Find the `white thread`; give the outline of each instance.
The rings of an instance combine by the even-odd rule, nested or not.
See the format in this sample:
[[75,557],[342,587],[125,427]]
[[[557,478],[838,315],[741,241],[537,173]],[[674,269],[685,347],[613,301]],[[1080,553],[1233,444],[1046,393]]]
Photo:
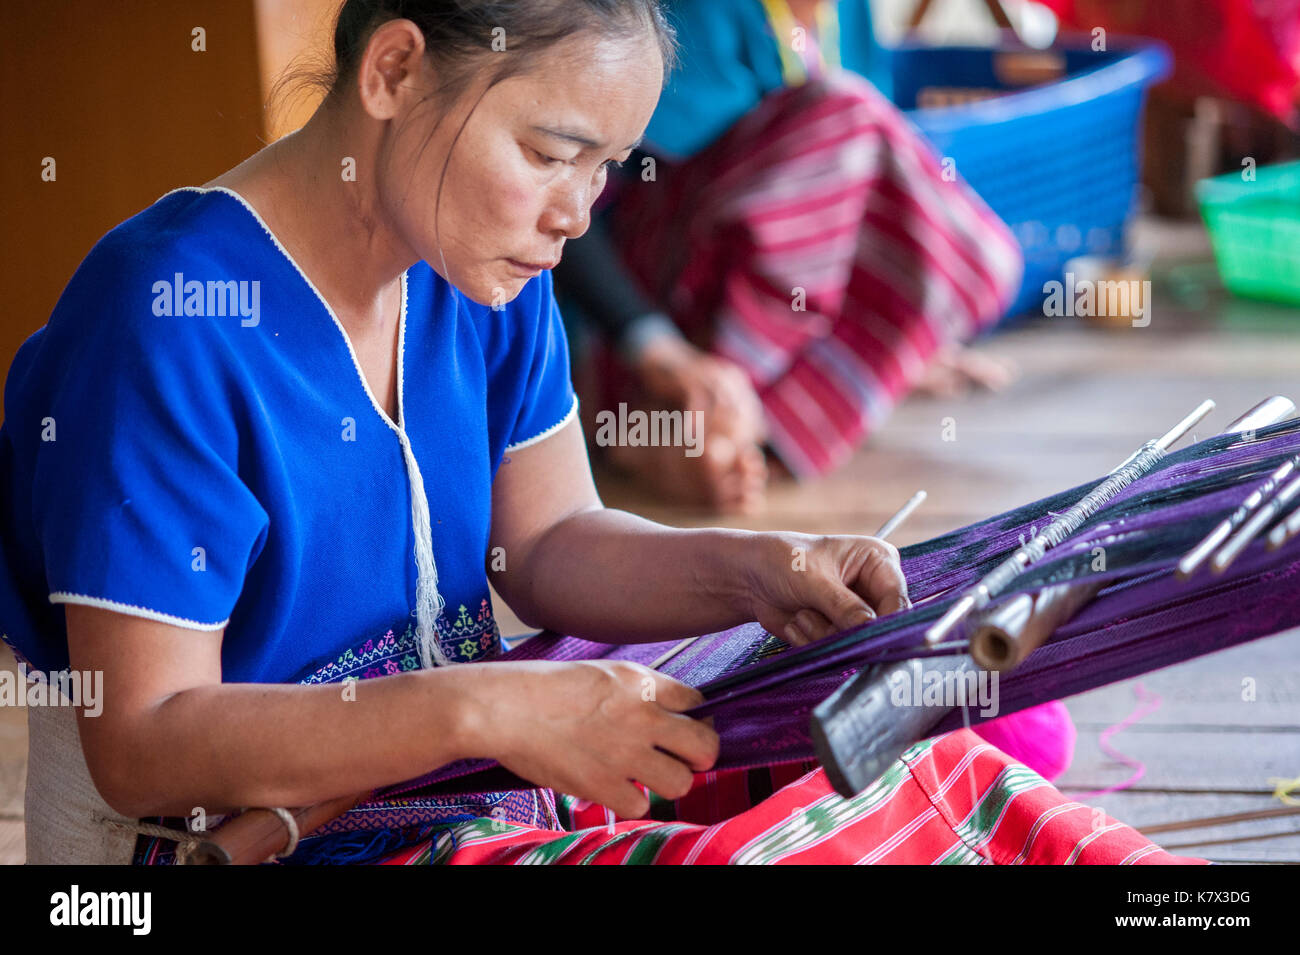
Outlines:
[[445,655],[437,635],[437,622],[446,603],[438,588],[438,573],[433,552],[431,520],[423,479],[407,433],[404,394],[405,334],[408,305],[406,276],[403,274],[401,288],[402,297],[398,352],[398,435],[406,468],[411,498],[411,515],[415,538],[415,558],[417,570],[416,601],[416,627],[422,667],[444,666],[453,662]]
[[399,433],[411,494],[412,521],[415,533],[415,554],[417,569],[416,607],[417,629],[422,667],[450,664],[437,638],[436,622],[445,606],[445,601],[438,589],[438,576],[432,548],[430,514],[421,473],[405,431]]

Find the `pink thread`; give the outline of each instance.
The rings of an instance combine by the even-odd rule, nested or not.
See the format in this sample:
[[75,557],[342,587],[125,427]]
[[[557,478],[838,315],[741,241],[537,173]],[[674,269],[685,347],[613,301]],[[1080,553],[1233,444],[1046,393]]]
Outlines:
[[1121,752],[1108,743],[1111,737],[1147,717],[1162,705],[1161,697],[1145,688],[1144,684],[1139,682],[1134,685],[1134,692],[1139,701],[1138,705],[1130,715],[1120,722],[1102,731],[1099,740],[1099,746],[1106,755],[1132,768],[1134,772],[1128,779],[1118,784],[1094,791],[1080,794],[1073,794],[1069,797],[1076,800],[1091,799],[1129,788],[1145,775],[1145,764]]
[[1028,708],[973,727],[975,733],[1007,755],[1020,762],[1050,781],[1054,780],[1068,769],[1073,758],[1076,739],[1076,731],[1066,705],[1058,700]]

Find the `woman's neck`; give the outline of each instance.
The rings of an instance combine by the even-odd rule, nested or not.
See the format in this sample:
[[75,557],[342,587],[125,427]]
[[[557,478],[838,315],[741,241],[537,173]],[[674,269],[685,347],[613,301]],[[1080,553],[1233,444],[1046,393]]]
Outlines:
[[383,300],[417,257],[399,241],[386,224],[374,180],[380,145],[380,129],[367,123],[349,124],[337,105],[322,105],[303,128],[278,140],[210,184],[233,188],[251,203],[321,293],[338,312],[363,317],[374,313],[378,321],[388,312]]

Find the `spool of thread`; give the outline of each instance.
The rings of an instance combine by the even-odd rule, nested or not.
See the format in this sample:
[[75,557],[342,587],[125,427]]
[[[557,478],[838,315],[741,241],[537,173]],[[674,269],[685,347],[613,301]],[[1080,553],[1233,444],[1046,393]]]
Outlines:
[[1148,271],[1141,265],[1102,256],[1087,255],[1074,258],[1066,263],[1067,280],[1065,284],[1065,292],[1075,296],[1091,294],[1091,299],[1076,300],[1073,307],[1076,314],[1090,323],[1111,328],[1133,328],[1136,320],[1146,320],[1150,314]]

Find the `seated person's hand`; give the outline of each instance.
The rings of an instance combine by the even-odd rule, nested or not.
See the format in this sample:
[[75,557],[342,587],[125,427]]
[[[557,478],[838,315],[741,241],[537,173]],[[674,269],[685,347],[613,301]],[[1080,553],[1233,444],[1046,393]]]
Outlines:
[[685,410],[703,411],[706,430],[721,432],[737,443],[760,443],[765,437],[766,431],[761,403],[746,373],[734,363],[701,350],[679,336],[665,335],[652,340],[641,350],[637,367],[644,387],[654,396],[681,406]]

